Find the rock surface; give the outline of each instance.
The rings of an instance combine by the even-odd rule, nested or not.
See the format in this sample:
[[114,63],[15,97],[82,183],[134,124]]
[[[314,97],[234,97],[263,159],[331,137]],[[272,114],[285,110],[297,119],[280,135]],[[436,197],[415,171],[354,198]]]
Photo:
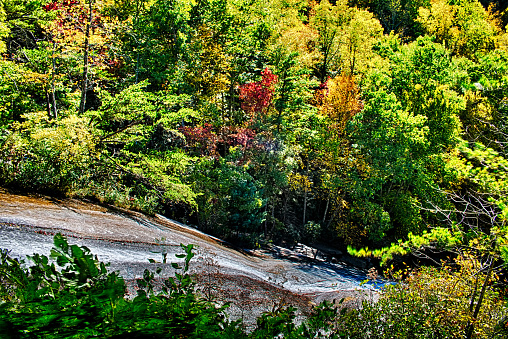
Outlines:
[[[68,237],[68,242],[86,246],[102,261],[111,263],[110,269],[119,271],[132,287],[136,278],[140,278],[145,268],[155,270],[156,266],[162,268],[162,277],[173,275],[174,271],[169,263],[179,261],[173,254],[182,253],[181,244],[197,244],[196,257],[191,263],[191,271],[197,274],[198,286],[204,294],[219,301],[232,303],[229,312],[232,318],[244,317],[247,323],[251,323],[256,316],[278,304],[293,304],[303,313],[309,312],[312,304],[325,300],[344,298],[352,303],[359,303],[360,298],[373,296],[374,285],[360,283],[367,279],[365,271],[343,264],[336,264],[314,259],[304,253],[274,246],[271,251],[257,251],[249,252],[233,249],[219,239],[207,235],[197,230],[158,215],[151,217],[139,213],[111,207],[105,207],[70,199],[63,200],[40,196],[26,196],[0,191],[0,248],[8,248],[13,256],[22,257],[35,253],[48,254],[52,246],[52,236],[59,232]],[[163,253],[167,253],[168,263],[149,264],[148,258],[162,262]]]

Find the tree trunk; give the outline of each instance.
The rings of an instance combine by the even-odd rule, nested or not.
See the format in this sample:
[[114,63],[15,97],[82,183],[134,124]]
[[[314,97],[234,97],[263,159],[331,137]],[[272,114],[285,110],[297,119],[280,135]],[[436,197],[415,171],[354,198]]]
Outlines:
[[334,209],[334,211],[327,225],[328,230],[332,224],[338,213],[341,208],[342,207],[338,206]]
[[[137,51],[136,67],[135,72],[135,83],[137,84],[139,81],[139,63],[140,59],[139,55],[139,51]],[[139,49],[139,44],[138,47]]]
[[327,79],[327,62],[328,53],[325,52],[323,63],[321,70],[321,77],[320,82],[323,83],[325,82],[325,79]]
[[284,194],[283,213],[283,224],[286,225],[287,215],[287,206],[289,198],[289,190]]
[[287,93],[287,74],[286,70],[283,75],[283,79],[282,83],[283,83],[280,93],[280,95],[282,102],[282,106],[277,109],[277,135],[280,135],[280,130],[282,122],[282,116],[285,106],[286,99]]
[[265,205],[265,213],[264,230],[264,236],[266,239],[267,235],[267,227],[268,221],[266,215],[267,217],[268,211],[268,200],[267,203]]
[[52,58],[52,74],[51,79],[52,77],[51,90],[51,99],[53,118],[56,120],[58,118],[57,114],[57,110],[55,94],[55,80],[56,64],[54,54],[56,46],[56,43],[53,43]]
[[140,46],[137,33],[137,29],[139,28],[139,22],[140,8],[140,4],[139,0],[136,3],[136,12],[135,25],[136,29],[135,38],[137,47],[136,52],[136,57],[135,76],[135,83],[137,84],[139,80],[139,64],[140,60],[139,51]]
[[323,226],[325,223],[326,217],[328,210],[330,201],[330,197],[328,197],[327,200],[325,209],[322,222]]
[[303,221],[302,219],[303,225],[305,225],[306,221],[306,212],[308,196],[308,190],[306,185],[305,187],[304,196],[303,213]]
[[89,0],[89,19],[86,28],[85,37],[83,65],[84,63],[83,78],[81,100],[79,110],[79,114],[83,114],[85,110],[86,98],[86,94],[88,87],[88,63],[89,47],[89,43],[90,29],[92,24],[93,16],[92,8],[93,4],[93,0]]
[[47,89],[45,90],[46,104],[46,109],[48,117],[49,118],[51,118],[51,112],[50,101],[50,97]]
[[482,290],[481,290],[477,304],[472,317],[473,318],[466,329],[466,339],[471,339],[473,333],[474,327],[474,322],[476,319],[478,315],[482,305],[483,300],[486,290],[488,283],[489,283],[493,268],[494,264],[493,258],[489,258],[490,262],[486,278],[482,286]]
[[272,229],[271,227],[272,233],[275,226],[275,204],[276,203],[272,204],[271,218],[272,224]]
[[309,174],[310,168],[309,170],[308,164],[306,167],[304,181],[304,197],[303,216],[303,225],[305,225],[306,221],[306,213],[308,198],[308,193],[310,186]]

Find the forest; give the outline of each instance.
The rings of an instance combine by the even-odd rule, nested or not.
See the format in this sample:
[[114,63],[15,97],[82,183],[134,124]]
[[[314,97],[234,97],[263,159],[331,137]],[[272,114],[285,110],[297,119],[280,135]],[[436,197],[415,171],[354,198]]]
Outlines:
[[[410,263],[403,273],[392,273],[406,284],[387,293],[387,299],[346,315],[341,330],[327,328],[339,337],[362,338],[385,325],[394,331],[407,330],[392,324],[411,304],[423,338],[501,338],[508,333],[507,293],[508,215],[508,9],[503,1],[441,0],[0,0],[0,186],[12,190],[78,198],[169,217],[242,247],[255,248],[268,244],[325,243],[353,255],[367,258],[383,269],[420,259],[421,269]],[[412,337],[392,331],[378,337]],[[375,319],[362,329],[357,319]],[[447,304],[440,303],[442,295],[450,295]],[[424,332],[436,325],[440,332]]]

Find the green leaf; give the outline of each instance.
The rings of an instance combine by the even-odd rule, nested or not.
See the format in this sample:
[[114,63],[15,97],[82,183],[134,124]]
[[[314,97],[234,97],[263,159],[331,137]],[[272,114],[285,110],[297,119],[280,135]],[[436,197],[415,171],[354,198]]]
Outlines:
[[56,233],[58,234],[55,234],[53,241],[56,248],[64,252],[65,253],[67,253],[69,248],[67,240],[61,233]]

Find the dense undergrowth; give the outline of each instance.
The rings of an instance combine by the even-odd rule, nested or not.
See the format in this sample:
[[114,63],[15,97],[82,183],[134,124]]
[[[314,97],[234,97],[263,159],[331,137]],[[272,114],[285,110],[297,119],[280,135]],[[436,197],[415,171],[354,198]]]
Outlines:
[[162,288],[156,289],[153,279],[161,272],[145,270],[143,277],[137,280],[137,297],[128,298],[125,281],[117,272],[109,272],[106,264],[99,262],[87,248],[68,244],[66,238],[57,233],[54,238],[54,246],[49,257],[39,254],[28,257],[29,263],[10,257],[7,250],[2,250],[0,260],[0,333],[3,338],[261,338],[389,338],[453,338],[466,337],[470,327],[472,338],[504,338],[508,333],[508,313],[497,293],[489,288],[481,312],[473,318],[469,303],[471,279],[481,283],[492,278],[481,274],[475,277],[478,261],[471,257],[462,257],[456,261],[457,266],[447,268],[444,273],[435,269],[423,269],[410,274],[410,278],[403,283],[392,285],[384,290],[378,302],[365,301],[361,309],[347,309],[338,304],[325,302],[315,307],[312,313],[300,324],[295,323],[296,310],[290,306],[278,306],[260,316],[254,329],[248,332],[244,330],[241,319],[233,322],[226,315],[228,304],[220,306],[197,291],[193,276],[187,273],[193,257],[193,245],[181,246],[185,253],[176,255],[181,261],[171,264],[175,270],[174,277],[165,277]]

